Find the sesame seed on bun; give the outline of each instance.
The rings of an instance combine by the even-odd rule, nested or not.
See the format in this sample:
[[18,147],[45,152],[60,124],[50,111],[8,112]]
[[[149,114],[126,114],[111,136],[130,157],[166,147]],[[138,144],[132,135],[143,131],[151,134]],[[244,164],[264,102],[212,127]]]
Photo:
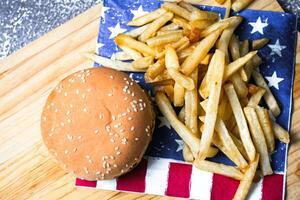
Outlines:
[[126,74],[115,70],[102,67],[104,68],[92,68],[74,73],[62,80],[50,94],[44,107],[41,119],[41,129],[43,140],[49,151],[54,157],[64,165],[67,171],[74,173],[77,177],[88,180],[96,180],[111,179],[119,176],[133,169],[140,161],[151,139],[154,126],[155,117],[150,100],[140,86]]

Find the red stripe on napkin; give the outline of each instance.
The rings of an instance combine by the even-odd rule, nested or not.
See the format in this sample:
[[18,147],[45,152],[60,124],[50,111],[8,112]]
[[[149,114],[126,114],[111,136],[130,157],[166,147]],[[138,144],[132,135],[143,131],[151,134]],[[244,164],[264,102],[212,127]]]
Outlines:
[[75,185],[77,186],[90,187],[95,188],[97,184],[97,181],[93,181],[83,180],[79,178],[76,178],[76,180]]
[[170,163],[169,169],[168,182],[168,186],[165,194],[169,196],[182,197],[188,198],[190,194],[190,182],[192,171],[192,165],[187,164],[175,163]]
[[137,167],[130,172],[122,176],[117,179],[117,190],[130,191],[135,192],[139,192],[143,193],[145,190],[145,182],[147,167],[147,160],[143,159],[142,160]]
[[233,179],[228,177],[216,174],[214,174],[213,177],[211,195],[211,200],[231,200],[234,196],[239,184],[239,181]]
[[280,174],[275,174],[273,175],[265,176],[263,180],[262,191],[262,200],[281,200],[283,199],[282,194],[283,196],[283,182],[284,176]]

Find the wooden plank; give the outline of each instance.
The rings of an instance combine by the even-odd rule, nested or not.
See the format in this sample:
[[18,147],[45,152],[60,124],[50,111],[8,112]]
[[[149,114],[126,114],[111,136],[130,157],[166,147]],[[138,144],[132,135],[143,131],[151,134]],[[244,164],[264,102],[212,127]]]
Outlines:
[[[35,199],[125,199],[174,199],[170,198],[152,195],[134,194],[101,190],[78,188],[74,187],[74,177],[65,173],[49,155],[41,140],[40,131],[40,114],[44,103],[49,93],[61,79],[78,70],[91,67],[92,63],[79,55],[84,51],[94,51],[98,32],[98,24],[101,11],[101,5],[97,5],[84,13],[42,37],[5,59],[0,61],[0,153],[0,197],[11,199],[24,199],[28,198]],[[294,111],[292,125],[292,142],[289,153],[287,184],[287,193],[288,199],[296,199],[300,194],[300,97],[300,54],[297,54],[297,68],[294,92]],[[253,9],[281,11],[280,5],[274,0],[261,1],[257,0],[249,7]],[[199,3],[212,5],[215,1],[209,0],[204,0]],[[299,42],[297,51],[300,52]]]

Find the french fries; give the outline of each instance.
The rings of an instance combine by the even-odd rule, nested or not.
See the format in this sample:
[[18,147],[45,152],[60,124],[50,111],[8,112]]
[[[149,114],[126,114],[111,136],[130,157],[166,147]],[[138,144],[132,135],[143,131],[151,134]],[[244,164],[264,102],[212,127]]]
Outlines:
[[266,92],[265,93],[263,97],[264,97],[265,101],[269,108],[272,112],[272,114],[276,117],[281,113],[280,108],[275,98],[269,88],[263,77],[258,71],[254,70],[252,72],[252,76],[257,85],[265,89]]
[[237,190],[233,198],[233,200],[242,200],[246,199],[248,193],[252,184],[252,181],[255,175],[259,160],[260,157],[258,153],[252,163],[251,162],[249,167],[243,176],[243,177],[241,180]]
[[249,125],[254,144],[257,150],[260,155],[260,167],[264,176],[269,175],[273,173],[270,163],[267,146],[263,131],[260,125],[259,120],[256,113],[254,108],[250,107],[245,107],[244,109],[245,115]]
[[[184,160],[192,163],[200,169],[224,175],[241,181],[234,199],[245,199],[254,178],[273,173],[268,155],[275,150],[275,138],[285,143],[289,143],[289,134],[279,125],[270,119],[270,111],[277,117],[280,113],[280,108],[261,74],[256,70],[263,60],[257,55],[257,51],[268,43],[269,39],[263,38],[251,41],[249,49],[249,40],[240,41],[238,36],[234,32],[242,20],[241,16],[230,16],[230,7],[237,11],[244,8],[253,0],[227,0],[225,18],[220,20],[217,13],[205,11],[185,2],[191,1],[169,0],[158,9],[145,15],[132,20],[128,24],[137,28],[116,37],[114,42],[123,50],[114,54],[114,61],[91,54],[85,55],[101,64],[115,69],[129,71],[146,71],[144,78],[145,82],[154,85],[155,98],[158,108],[173,128],[183,140],[183,148],[182,152]],[[204,160],[216,155],[220,149],[237,167],[233,167]],[[259,106],[263,96],[269,110]],[[180,109],[178,116],[172,107]],[[251,76],[256,84],[249,83]],[[261,171],[256,170],[259,162]],[[225,3],[225,0],[216,0],[220,3]],[[131,62],[121,62],[121,60]]]
[[146,24],[155,20],[167,12],[166,10],[160,8],[156,10],[140,17],[136,18],[131,21],[127,23],[127,25],[132,26],[141,26]]
[[208,98],[207,107],[204,125],[205,125],[204,128],[201,139],[200,144],[199,150],[198,157],[199,160],[203,160],[206,158],[208,150],[212,140],[213,136],[214,129],[217,117],[218,107],[221,90],[222,84],[222,80],[224,71],[225,63],[225,55],[222,51],[216,50],[214,55],[212,59],[216,60],[215,61],[213,66],[212,67],[216,70],[213,70],[214,74],[212,74],[212,84],[209,85],[210,92],[210,96]]
[[241,135],[241,139],[243,143],[247,153],[249,159],[252,161],[254,160],[256,152],[251,138],[250,134],[245,117],[243,111],[239,102],[239,100],[232,84],[228,84],[224,86],[225,91],[229,100],[234,116],[238,126],[240,135]]

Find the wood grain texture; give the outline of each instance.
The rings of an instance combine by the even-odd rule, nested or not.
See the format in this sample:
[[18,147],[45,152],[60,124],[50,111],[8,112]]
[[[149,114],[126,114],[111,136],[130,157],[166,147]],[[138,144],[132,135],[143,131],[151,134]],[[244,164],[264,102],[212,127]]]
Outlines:
[[[151,195],[134,194],[101,190],[78,188],[74,187],[74,177],[65,173],[55,161],[51,158],[41,140],[40,129],[40,116],[43,106],[48,95],[58,82],[68,75],[80,69],[91,67],[93,63],[81,57],[80,52],[94,52],[97,38],[101,6],[97,5],[89,10],[23,48],[0,62],[0,179],[0,199],[117,199],[173,199],[173,198]],[[287,184],[287,199],[296,199],[300,194],[300,69],[300,56],[298,52],[297,57],[296,77],[294,91],[294,106],[291,135],[292,143],[289,152]],[[276,0],[256,0],[249,8],[256,9],[282,11]],[[196,2],[209,5],[215,4],[212,0],[205,0]],[[300,52],[299,42],[297,51]]]

